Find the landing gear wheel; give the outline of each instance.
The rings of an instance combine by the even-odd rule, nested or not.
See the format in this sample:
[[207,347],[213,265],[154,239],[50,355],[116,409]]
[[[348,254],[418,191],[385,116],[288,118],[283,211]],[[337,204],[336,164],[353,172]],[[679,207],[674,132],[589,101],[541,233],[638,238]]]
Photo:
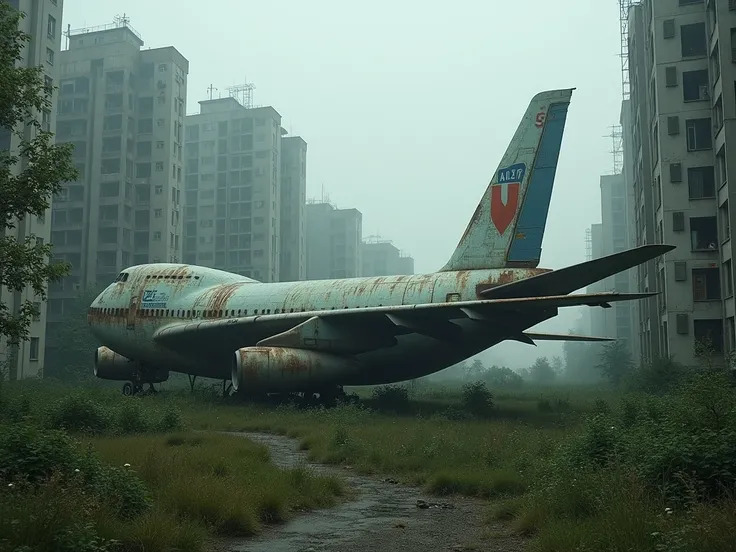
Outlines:
[[128,382],[123,385],[122,391],[124,396],[132,396],[134,391],[132,383]]

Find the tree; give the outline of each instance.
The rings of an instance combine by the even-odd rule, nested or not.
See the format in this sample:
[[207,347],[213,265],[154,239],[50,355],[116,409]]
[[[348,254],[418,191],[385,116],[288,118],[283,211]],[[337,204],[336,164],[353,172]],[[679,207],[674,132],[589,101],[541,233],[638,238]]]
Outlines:
[[2,234],[0,238],[0,284],[12,292],[21,292],[28,288],[36,295],[23,301],[16,313],[5,303],[0,302],[0,338],[5,338],[9,344],[16,344],[28,338],[28,331],[32,319],[40,314],[35,301],[46,301],[46,284],[58,280],[68,273],[69,265],[65,263],[51,263],[51,244],[45,244],[33,234],[19,238],[13,229],[28,216],[43,217],[49,207],[52,195],[60,190],[62,182],[74,181],[78,176],[72,161],[72,144],[57,145],[53,143],[53,134],[45,130],[39,120],[39,113],[50,113],[53,88],[46,84],[43,67],[28,68],[18,65],[23,59],[23,50],[32,37],[19,29],[19,21],[25,16],[14,9],[6,2],[0,2],[0,131],[18,138],[17,147],[0,150],[0,219]]
[[563,363],[562,359],[558,356],[554,356],[551,362],[551,366],[556,375],[558,376],[562,375],[562,374],[564,370]]
[[58,324],[54,331],[47,334],[46,341],[48,352],[45,360],[44,371],[44,376],[70,382],[91,378],[93,374],[91,360],[94,352],[99,344],[90,331],[87,322],[87,312],[90,305],[103,289],[98,287],[85,290],[74,301],[65,301],[63,323]]
[[476,358],[469,366],[465,365],[464,368],[463,379],[466,381],[475,381],[480,379],[485,370],[484,364],[480,360]]
[[486,371],[483,377],[483,381],[487,382],[491,388],[517,389],[523,386],[523,377],[509,368],[503,366],[499,367],[494,365]]
[[634,367],[634,363],[626,342],[616,340],[606,344],[600,354],[598,368],[601,374],[613,384],[618,385],[624,376],[630,373]]
[[530,368],[530,377],[535,383],[544,384],[549,384],[554,382],[556,375],[550,363],[546,357],[539,357]]

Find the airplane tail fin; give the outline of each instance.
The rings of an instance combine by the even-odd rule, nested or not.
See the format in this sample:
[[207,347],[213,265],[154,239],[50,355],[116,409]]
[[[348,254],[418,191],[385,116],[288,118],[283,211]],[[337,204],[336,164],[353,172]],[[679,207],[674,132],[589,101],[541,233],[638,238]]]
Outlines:
[[536,268],[539,262],[542,242],[568,109],[574,88],[541,92],[532,99],[504,155],[458,245],[450,260],[440,271],[520,267]]

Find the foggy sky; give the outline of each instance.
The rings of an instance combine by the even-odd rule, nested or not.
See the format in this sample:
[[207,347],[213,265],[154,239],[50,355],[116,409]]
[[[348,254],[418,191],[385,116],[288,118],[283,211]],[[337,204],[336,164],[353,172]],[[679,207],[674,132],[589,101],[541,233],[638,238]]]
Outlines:
[[[282,126],[307,140],[307,197],[321,197],[323,187],[337,207],[357,207],[363,214],[363,236],[379,234],[413,256],[417,273],[435,271],[447,261],[496,168],[532,96],[541,90],[574,87],[548,220],[540,266],[555,269],[584,260],[584,229],[600,220],[599,175],[612,172],[610,125],[618,124],[621,96],[619,17],[617,1],[569,0],[551,3],[547,0],[463,0],[433,4],[416,0],[379,0],[359,5],[338,0],[287,0],[254,2],[250,0],[64,0],[64,30],[69,23],[73,29],[110,23],[124,11],[149,48],[173,45],[190,61],[187,114],[196,113],[210,83],[225,97],[227,87],[247,80],[255,83],[254,104],[273,106],[283,116]],[[510,343],[496,349],[511,364],[530,364],[538,354],[559,354],[560,345],[543,343],[539,348]],[[536,329],[563,333],[574,324],[579,309],[561,309],[561,316]]]

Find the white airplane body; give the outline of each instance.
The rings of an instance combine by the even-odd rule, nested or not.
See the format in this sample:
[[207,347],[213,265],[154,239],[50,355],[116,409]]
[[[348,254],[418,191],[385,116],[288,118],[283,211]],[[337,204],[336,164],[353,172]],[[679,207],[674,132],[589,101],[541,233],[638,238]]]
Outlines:
[[99,378],[133,382],[138,390],[141,384],[165,381],[171,371],[231,381],[233,389],[248,394],[304,392],[333,397],[340,394],[343,386],[399,382],[437,372],[508,339],[532,344],[539,339],[596,341],[604,338],[529,333],[528,329],[557,315],[559,307],[584,305],[608,307],[612,301],[640,299],[654,294],[613,294],[568,295],[573,291],[666,253],[674,247],[663,245],[645,246],[556,271],[537,268],[555,172],[572,89],[543,92],[534,97],[501,163],[449,262],[438,272],[430,274],[297,282],[263,283],[235,274],[194,265],[159,263],[126,268],[91,304],[87,320],[93,333],[104,344],[95,353],[95,373]]

